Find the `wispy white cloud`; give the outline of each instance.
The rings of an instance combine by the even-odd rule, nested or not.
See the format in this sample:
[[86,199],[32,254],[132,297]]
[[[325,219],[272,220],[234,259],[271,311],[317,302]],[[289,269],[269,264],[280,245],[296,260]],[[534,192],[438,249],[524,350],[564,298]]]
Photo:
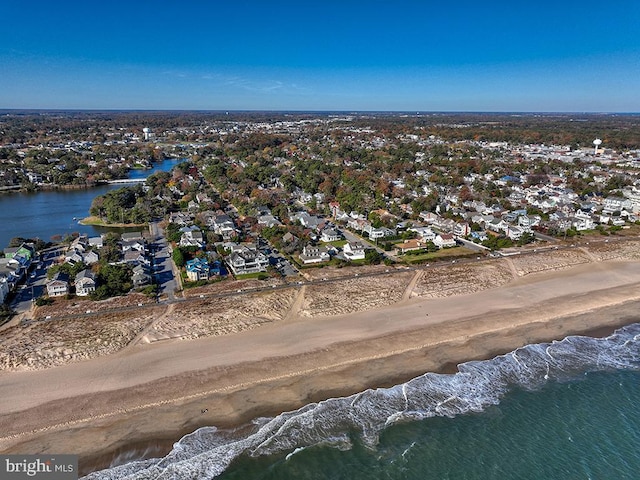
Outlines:
[[219,74],[217,73],[207,73],[199,77],[203,80],[216,82],[221,85],[241,89],[249,92],[263,94],[309,94],[313,92],[309,87],[302,87],[295,83],[287,82],[281,80],[269,79],[255,79],[244,76]]

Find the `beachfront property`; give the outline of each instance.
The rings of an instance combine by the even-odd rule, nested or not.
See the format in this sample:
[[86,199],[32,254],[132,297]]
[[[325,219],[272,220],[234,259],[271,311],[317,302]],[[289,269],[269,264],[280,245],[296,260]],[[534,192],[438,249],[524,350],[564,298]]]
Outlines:
[[76,275],[74,283],[75,283],[76,295],[79,296],[87,296],[94,292],[96,288],[96,282],[95,275],[89,270],[86,269],[81,271]]
[[365,250],[364,245],[360,242],[347,242],[343,248],[343,255],[349,260],[361,260],[365,259]]
[[299,257],[303,264],[307,265],[312,264],[321,263],[329,261],[331,258],[329,251],[326,246],[316,246],[308,244],[304,247],[302,252]]
[[402,243],[396,244],[395,247],[399,255],[411,251],[421,250],[422,249],[427,248],[428,244],[427,242],[419,239],[410,239]]
[[265,272],[269,263],[268,257],[258,250],[254,244],[245,244],[241,245],[233,244],[231,246],[232,253],[226,259],[228,265],[234,275],[253,274],[251,273]]
[[209,280],[210,276],[210,266],[207,260],[203,258],[196,257],[194,259],[187,261],[185,266],[187,278],[191,281]]
[[453,235],[447,234],[442,233],[437,235],[433,241],[434,244],[440,248],[448,248],[456,246],[456,241]]
[[132,273],[132,277],[131,277],[134,288],[140,288],[145,286],[151,284],[152,278],[149,269],[146,265],[140,264],[134,267]]
[[47,294],[52,297],[59,296],[63,296],[69,294],[69,277],[65,273],[58,271],[46,284]]

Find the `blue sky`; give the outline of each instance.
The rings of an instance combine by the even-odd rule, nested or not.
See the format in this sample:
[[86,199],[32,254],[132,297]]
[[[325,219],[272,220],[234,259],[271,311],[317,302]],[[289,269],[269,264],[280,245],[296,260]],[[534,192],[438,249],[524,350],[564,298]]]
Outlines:
[[468,111],[563,111],[640,112],[640,2],[636,0],[582,1],[390,1],[217,1],[211,0],[94,2],[1,0],[0,9],[0,108],[131,109]]

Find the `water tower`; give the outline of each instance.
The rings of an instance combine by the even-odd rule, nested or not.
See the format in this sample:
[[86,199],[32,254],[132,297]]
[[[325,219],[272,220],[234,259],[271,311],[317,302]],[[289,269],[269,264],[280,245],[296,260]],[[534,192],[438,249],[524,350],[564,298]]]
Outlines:
[[144,129],[143,127],[144,139],[145,140],[149,140],[150,138],[151,132],[150,128],[146,127]]
[[598,151],[598,147],[602,144],[602,140],[598,138],[597,138],[593,141],[594,149],[594,155],[597,155]]

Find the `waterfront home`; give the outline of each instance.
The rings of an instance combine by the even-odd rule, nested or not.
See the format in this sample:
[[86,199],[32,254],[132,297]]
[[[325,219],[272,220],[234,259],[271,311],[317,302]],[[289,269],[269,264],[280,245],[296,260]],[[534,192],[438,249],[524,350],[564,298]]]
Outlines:
[[411,251],[419,250],[423,249],[427,247],[427,242],[419,239],[410,239],[406,241],[395,245],[396,249],[399,254],[405,253]]
[[269,264],[268,258],[253,245],[239,245],[234,247],[232,252],[227,259],[227,263],[234,275],[251,274],[251,273],[266,272],[266,269]]
[[516,226],[509,226],[509,227],[506,232],[507,237],[512,240],[516,241],[520,239],[525,232],[523,228]]
[[52,297],[55,296],[63,296],[69,293],[69,277],[65,273],[58,271],[53,277],[53,278],[46,283],[47,294]]
[[189,280],[191,281],[208,280],[210,276],[210,267],[206,259],[196,257],[193,259],[186,262],[186,273]]
[[456,246],[456,242],[452,234],[446,234],[438,234],[433,241],[434,244],[440,248],[445,248],[452,247]]
[[101,236],[96,236],[94,237],[90,237],[88,238],[88,242],[89,246],[92,246],[98,248],[102,248],[104,245],[103,237]]
[[365,257],[365,250],[364,245],[360,242],[349,242],[343,246],[343,253],[345,257],[349,260],[363,260]]
[[0,277],[0,304],[4,303],[9,292],[10,291],[8,279],[5,277]]
[[140,242],[144,244],[144,238],[142,232],[126,232],[121,234],[121,239],[123,242],[136,241]]
[[300,260],[305,264],[312,264],[326,262],[331,259],[328,249],[324,246],[314,246],[309,244],[304,247],[302,252],[299,256]]
[[8,247],[3,250],[5,258],[9,258],[10,259],[16,256],[21,256],[31,261],[35,254],[35,249],[32,244],[24,243],[17,247]]
[[134,288],[139,288],[150,284],[152,279],[148,269],[145,265],[138,265],[133,268],[132,281]]
[[89,270],[86,269],[81,271],[76,275],[75,280],[76,295],[81,296],[88,296],[90,293],[95,292],[96,286],[96,282],[94,274]]
[[10,292],[12,291],[24,274],[24,270],[22,270],[20,265],[12,259],[0,258],[0,279],[5,279]]

